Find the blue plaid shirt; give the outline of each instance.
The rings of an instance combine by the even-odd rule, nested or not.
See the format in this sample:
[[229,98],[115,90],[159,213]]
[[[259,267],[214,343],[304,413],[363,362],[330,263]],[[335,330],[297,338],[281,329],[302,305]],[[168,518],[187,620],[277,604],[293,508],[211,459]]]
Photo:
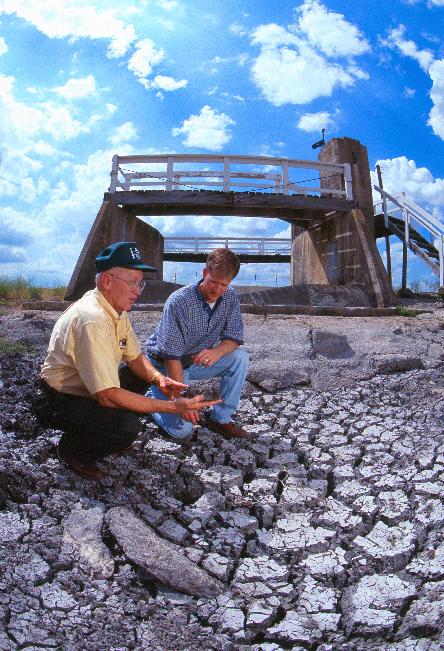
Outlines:
[[146,349],[148,355],[154,354],[165,359],[181,359],[183,366],[191,365],[191,357],[205,348],[212,348],[223,340],[231,340],[241,345],[244,341],[244,329],[238,296],[233,288],[229,287],[217,301],[212,309],[204,299],[196,283],[182,288],[170,295],[165,304],[161,320],[156,330],[148,339]]

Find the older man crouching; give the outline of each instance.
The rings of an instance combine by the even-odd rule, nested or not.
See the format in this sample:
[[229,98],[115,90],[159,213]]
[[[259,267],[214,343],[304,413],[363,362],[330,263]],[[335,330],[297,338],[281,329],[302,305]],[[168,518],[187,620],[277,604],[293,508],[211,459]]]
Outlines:
[[[139,251],[135,242],[117,242],[103,249],[96,258],[96,288],[85,293],[83,297],[68,308],[55,324],[40,375],[47,406],[44,416],[48,424],[64,430],[57,449],[59,458],[76,473],[88,479],[99,480],[105,475],[96,465],[97,461],[112,453],[125,451],[135,440],[140,429],[139,415],[154,412],[161,412],[183,416],[186,412],[192,412],[217,403],[217,401],[205,402],[202,395],[187,399],[179,397],[172,400],[185,385],[161,374],[143,354],[127,314],[144,288],[143,272],[156,270],[141,260]],[[167,399],[160,400],[135,393],[122,387],[119,377],[119,365],[124,360],[131,372],[146,383],[156,385]]]

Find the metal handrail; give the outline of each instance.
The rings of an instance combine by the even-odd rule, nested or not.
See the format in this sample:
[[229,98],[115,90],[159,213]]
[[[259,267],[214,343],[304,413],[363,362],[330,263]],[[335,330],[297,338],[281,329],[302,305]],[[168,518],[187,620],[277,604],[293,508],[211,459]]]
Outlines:
[[[401,234],[407,246],[426,261],[432,269],[435,274],[439,276],[440,287],[444,287],[444,225],[429,213],[418,205],[410,198],[403,193],[395,196],[389,193],[378,186],[374,184],[374,188],[381,196],[381,202],[375,202],[374,209],[376,214],[376,206],[382,204],[385,226],[400,237],[400,230],[390,223],[389,217],[395,213],[400,213],[401,218],[404,223],[404,232]],[[438,252],[439,260],[439,266],[431,262],[415,244],[410,242],[410,228],[413,220],[422,227],[432,238],[432,242]],[[393,207],[389,208],[388,204],[392,204]]]
[[[347,163],[322,163],[313,161],[262,156],[231,155],[179,154],[145,156],[141,155],[129,156],[114,155],[112,163],[110,193],[135,190],[146,188],[161,189],[168,191],[209,188],[219,188],[226,192],[249,188],[254,191],[265,191],[270,190],[277,194],[329,195],[348,200],[353,200],[351,165]],[[341,180],[338,184],[339,189],[327,187],[303,185],[304,181],[299,182],[291,177],[292,170],[298,169],[317,170],[321,179],[331,176],[339,176]],[[219,166],[220,169],[201,168],[194,170],[189,168],[190,164]],[[251,171],[239,171],[234,166],[251,166]],[[125,169],[126,165],[144,166],[144,169]],[[305,181],[314,181],[320,179],[307,179]],[[269,170],[276,167],[276,171]],[[187,168],[181,169],[186,164]]]
[[[168,236],[164,238],[164,244],[165,250],[181,253],[204,253],[209,252],[215,248],[229,248],[237,253],[248,253],[260,255],[274,255],[278,253],[291,253],[291,239],[287,238],[278,238],[216,237]],[[270,244],[281,248],[269,249]],[[250,248],[245,249],[245,245]],[[180,242],[184,245],[179,246]]]

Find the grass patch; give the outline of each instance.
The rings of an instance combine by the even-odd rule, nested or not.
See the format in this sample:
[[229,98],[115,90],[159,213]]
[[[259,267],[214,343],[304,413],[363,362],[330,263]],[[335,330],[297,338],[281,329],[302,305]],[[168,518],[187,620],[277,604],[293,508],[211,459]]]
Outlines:
[[62,300],[65,292],[65,287],[61,285],[56,285],[53,287],[41,287],[36,285],[33,280],[27,279],[21,276],[12,278],[0,276],[0,303],[13,305],[21,302],[25,300]]
[[402,305],[397,305],[395,309],[396,309],[396,314],[397,316],[408,317],[415,317],[417,316],[415,311],[406,307]]
[[28,348],[24,345],[19,342],[5,338],[0,337],[0,354],[9,354],[24,353],[28,352]]

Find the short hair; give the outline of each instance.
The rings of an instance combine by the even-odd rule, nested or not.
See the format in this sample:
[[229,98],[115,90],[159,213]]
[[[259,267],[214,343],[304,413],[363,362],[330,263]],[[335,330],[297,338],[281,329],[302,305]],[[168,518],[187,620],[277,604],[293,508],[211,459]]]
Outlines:
[[240,257],[228,248],[216,248],[207,256],[206,265],[206,269],[210,272],[216,273],[222,276],[230,276],[232,279],[236,277],[240,268]]

